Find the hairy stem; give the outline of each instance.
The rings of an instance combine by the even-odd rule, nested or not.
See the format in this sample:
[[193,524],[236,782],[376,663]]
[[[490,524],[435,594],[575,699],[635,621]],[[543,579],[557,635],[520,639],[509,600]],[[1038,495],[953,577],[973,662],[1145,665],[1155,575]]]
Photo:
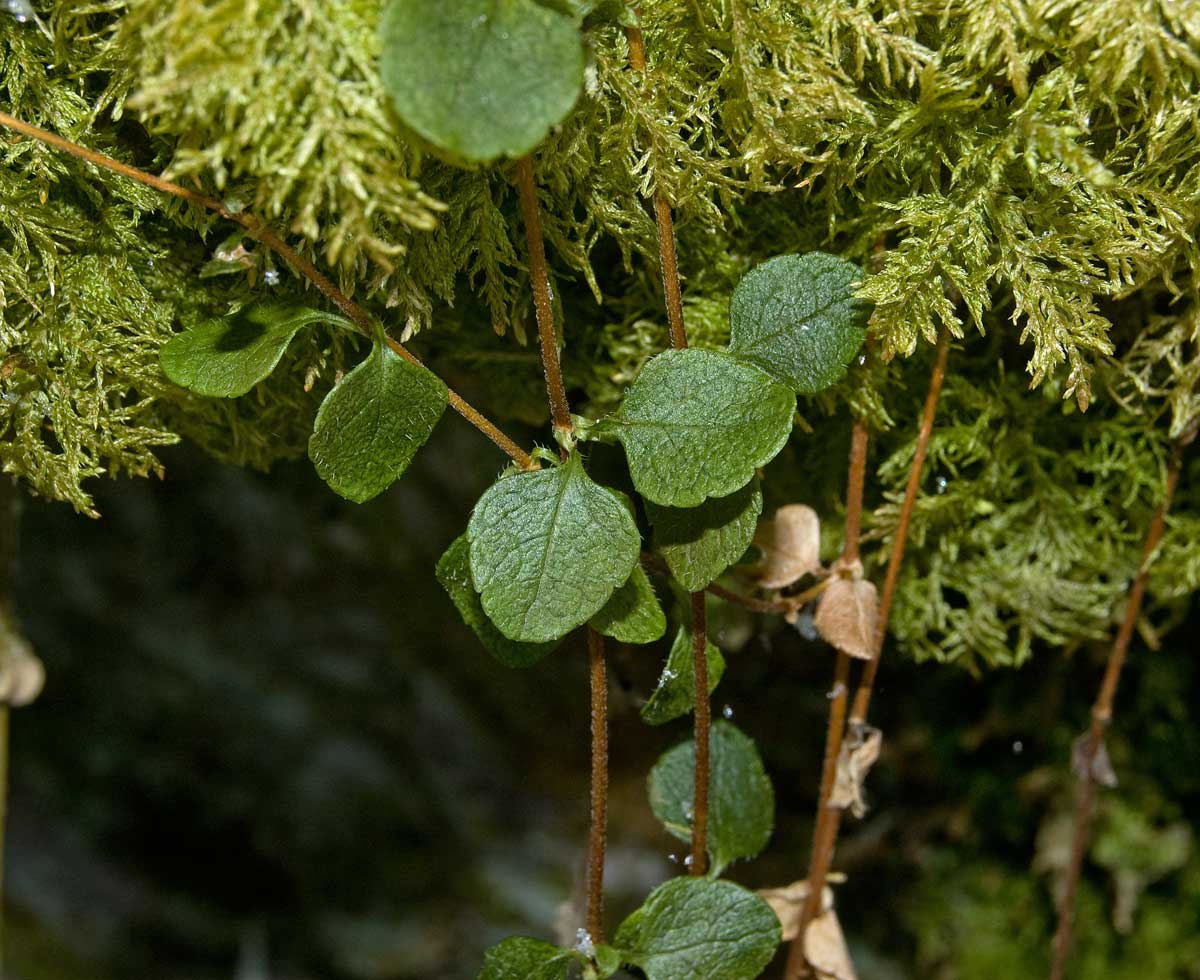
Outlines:
[[[809,925],[819,912],[823,888],[831,865],[842,811],[829,805],[835,779],[845,726],[849,690],[850,656],[838,649],[835,667],[811,855],[807,878],[808,893],[801,911],[797,934],[790,947],[784,975],[787,980],[794,980],[804,975],[807,968],[804,949],[804,939]],[[869,431],[865,421],[859,417],[855,422],[852,434],[846,500],[846,518],[842,559],[846,564],[858,560]]]
[[[368,336],[374,336],[371,317],[366,310],[354,302],[312,263],[284,241],[276,231],[255,215],[230,209],[221,201],[126,164],[0,111],[0,125],[97,166],[210,210],[246,229],[252,237],[276,253],[332,302]],[[533,466],[530,456],[481,413],[454,391],[449,390],[449,405],[524,469]],[[412,363],[423,366],[417,357],[389,336],[387,341],[392,350]]]
[[949,346],[949,331],[944,325],[938,335],[935,362],[925,403],[919,432],[880,599],[878,619],[874,641],[874,657],[866,663],[854,698],[849,725],[864,725],[887,631],[888,622],[906,545],[911,516],[915,505],[944,378]]
[[553,312],[543,235],[531,157],[525,156],[518,160],[516,168],[520,205],[524,222],[540,348],[553,425],[556,431],[569,432],[573,429],[568,402],[562,376]]
[[1183,450],[1194,434],[1189,434],[1175,445],[1169,466],[1164,496],[1154,514],[1144,543],[1139,570],[1130,589],[1125,615],[1110,651],[1102,683],[1092,709],[1090,725],[1078,761],[1078,775],[1082,783],[1076,804],[1070,862],[1058,910],[1058,923],[1053,942],[1053,955],[1050,980],[1062,980],[1071,948],[1075,901],[1094,812],[1096,789],[1093,766],[1111,720],[1117,687],[1140,612],[1152,562],[1164,532],[1166,519],[1178,481],[1182,463]]
[[692,623],[695,688],[694,728],[695,758],[690,874],[698,876],[707,873],[707,835],[710,765],[710,734],[711,722],[709,698],[705,594],[701,591],[692,594]]
[[591,708],[591,770],[590,817],[588,856],[587,907],[586,920],[589,935],[594,943],[603,942],[603,884],[607,829],[608,761],[608,727],[607,676],[604,637],[590,626],[587,631],[590,674]]

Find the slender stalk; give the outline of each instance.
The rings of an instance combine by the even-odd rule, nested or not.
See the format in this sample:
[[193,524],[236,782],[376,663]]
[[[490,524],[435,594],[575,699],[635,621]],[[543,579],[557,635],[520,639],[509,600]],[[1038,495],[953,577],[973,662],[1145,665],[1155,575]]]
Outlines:
[[889,617],[905,549],[911,517],[915,504],[944,378],[949,346],[949,331],[944,325],[938,335],[935,362],[923,411],[920,428],[881,595],[874,647],[875,657],[866,663],[854,698],[849,725],[864,725],[886,636]]
[[[845,726],[849,689],[850,657],[839,649],[836,660],[811,856],[807,878],[808,894],[801,911],[797,934],[790,947],[784,975],[789,980],[803,976],[807,968],[804,949],[804,939],[808,926],[819,912],[822,893],[831,864],[840,823],[841,809],[828,806],[833,789]],[[869,433],[865,420],[858,418],[852,432],[846,501],[846,517],[842,558],[846,564],[858,560]]]
[[608,765],[608,731],[607,676],[604,637],[590,626],[587,631],[590,674],[591,708],[591,776],[588,868],[587,930],[594,944],[603,941],[603,883],[607,828]]
[[7,813],[8,770],[9,756],[10,710],[7,704],[0,703],[0,977],[4,977],[5,945],[4,915],[5,905],[4,875],[5,867],[4,859]]
[[525,230],[542,361],[554,428],[558,431],[569,432],[573,429],[567,397],[562,377],[553,313],[548,271],[531,157],[525,156],[517,161],[517,183]]
[[1124,618],[1111,648],[1101,686],[1091,712],[1091,720],[1081,756],[1079,777],[1082,783],[1076,805],[1070,863],[1058,911],[1058,923],[1053,942],[1053,955],[1050,980],[1062,980],[1071,948],[1075,901],[1094,812],[1096,781],[1093,774],[1093,765],[1111,720],[1117,687],[1140,612],[1152,562],[1165,529],[1165,522],[1179,478],[1184,447],[1192,439],[1190,435],[1175,445],[1169,466],[1164,496],[1153,517],[1144,543],[1139,570],[1131,586]]
[[[252,237],[275,252],[313,285],[369,336],[373,336],[370,314],[347,296],[311,262],[284,241],[276,231],[255,215],[242,211],[233,211],[219,200],[131,166],[0,111],[0,124],[20,134],[60,150],[94,165],[210,210],[246,229]],[[530,456],[481,413],[451,389],[448,404],[523,468],[530,468],[533,464]],[[392,350],[412,363],[423,366],[417,357],[389,336],[387,341]]]
[[695,669],[695,698],[694,721],[695,761],[690,874],[698,876],[707,872],[707,836],[710,766],[710,735],[711,721],[708,676],[705,593],[701,591],[692,594],[693,651]]
[[[681,292],[671,206],[662,190],[656,190],[653,199],[661,273],[672,347],[676,349],[687,348],[687,341],[683,318]],[[629,61],[634,70],[645,77],[647,67],[643,34],[639,26],[629,26],[625,30],[629,48]]]

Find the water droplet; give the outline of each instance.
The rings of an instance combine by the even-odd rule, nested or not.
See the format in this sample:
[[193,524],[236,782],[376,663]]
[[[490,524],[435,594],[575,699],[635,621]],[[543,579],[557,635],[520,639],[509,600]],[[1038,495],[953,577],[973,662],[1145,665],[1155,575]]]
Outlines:
[[810,329],[810,325],[806,323],[802,323],[799,328],[801,332],[806,332]]
[[944,476],[939,476],[936,480],[936,492],[939,494],[943,494],[947,491],[948,481]]
[[678,864],[679,860],[678,855],[674,853],[668,854],[668,859],[670,863]]
[[692,804],[684,802],[683,807],[683,812],[686,820],[690,822],[694,816],[694,809]]
[[29,0],[6,0],[6,8],[14,17],[20,23],[27,23],[36,16],[36,14]]
[[590,959],[594,958],[595,952],[594,944],[589,932],[583,928],[578,928],[576,935],[576,943],[575,948],[586,957]]
[[684,862],[685,867],[691,867],[693,862],[692,854],[691,856],[690,854],[685,857]]
[[730,705],[726,704],[722,710],[722,714],[725,719],[732,719],[734,712]]
[[837,683],[826,695],[827,699],[833,700],[847,693],[847,689],[845,685],[841,683]]
[[1012,743],[1012,750],[1014,754],[1021,754],[1023,751],[1023,743],[1019,740],[1017,740]]
[[274,269],[267,269],[264,274],[264,282],[268,285],[272,286],[277,285],[280,281],[280,274],[278,270]]
[[800,635],[809,641],[816,641],[819,637],[819,633],[815,625],[815,621],[812,612],[808,610],[804,610],[797,617],[794,627]]
[[858,356],[858,363],[861,365],[865,365],[867,361],[867,357],[864,353]]

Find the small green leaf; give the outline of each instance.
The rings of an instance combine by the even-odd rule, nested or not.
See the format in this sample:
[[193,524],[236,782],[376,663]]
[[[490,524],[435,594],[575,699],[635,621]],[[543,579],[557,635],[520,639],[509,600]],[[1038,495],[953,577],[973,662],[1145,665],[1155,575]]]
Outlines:
[[590,621],[591,626],[599,632],[625,643],[642,644],[653,642],[664,634],[666,627],[666,617],[644,570],[638,565],[624,585],[617,589],[607,603]]
[[820,252],[777,256],[755,267],[742,278],[733,294],[730,307],[731,327],[730,353],[753,363],[800,394],[813,394],[837,382],[864,341],[871,305],[855,298],[853,286],[863,276],[858,266],[846,259]]
[[353,328],[353,324],[342,316],[291,304],[264,304],[247,307],[230,316],[211,320],[176,336],[160,349],[160,364],[166,376],[173,382],[199,394],[212,397],[235,397],[245,394],[274,370],[291,340],[300,329],[318,322],[343,324]]
[[691,593],[702,590],[742,557],[751,544],[763,503],[758,479],[754,479],[740,490],[728,496],[712,498],[695,508],[662,507],[646,501],[647,516],[653,528],[655,550],[661,554],[672,574],[682,587]]
[[388,488],[406,469],[420,447],[426,442],[447,406],[448,391],[444,383],[425,368],[409,362],[382,344],[376,344],[368,358],[346,375],[327,395],[317,412],[308,452],[319,476],[338,494],[359,504]]
[[621,955],[620,951],[608,945],[600,943],[594,946],[594,959],[599,971],[599,975],[602,980],[612,976],[621,967]]
[[478,976],[478,980],[565,980],[569,965],[578,958],[572,952],[539,940],[525,937],[509,937],[485,952],[483,969]]
[[683,877],[670,880],[653,891],[641,908],[627,918],[616,934],[615,944],[622,949],[625,959],[642,969],[649,980],[754,980],[771,960],[781,940],[779,920],[764,899],[734,883],[708,878]]
[[756,469],[770,461],[785,444],[792,426],[796,400],[790,391],[755,368],[724,353],[691,348],[665,351],[646,362],[618,411],[596,425],[592,437],[617,439],[624,445],[634,485],[644,498],[663,506],[696,507],[709,497],[725,497],[744,487],[753,477]]
[[[774,795],[772,786],[753,741],[730,723],[722,721],[715,724],[710,733],[710,778],[708,824],[708,848],[711,858],[710,874],[716,875],[732,861],[756,856],[767,845],[774,822]],[[691,739],[664,753],[652,769],[648,784],[652,810],[670,833],[684,841],[691,840],[691,819],[694,788],[695,742]]]
[[502,156],[518,157],[531,151],[572,108],[581,90],[584,64],[583,44],[576,17],[529,0],[392,0],[383,13],[380,30],[382,45],[379,73],[402,121],[433,144],[464,161],[487,162]]
[[510,640],[498,631],[485,614],[477,592],[471,579],[469,561],[469,544],[465,532],[453,542],[438,562],[435,575],[449,595],[463,620],[474,632],[486,650],[503,665],[512,668],[527,668],[539,662],[558,645],[556,641],[545,643],[521,643]]
[[[665,665],[655,690],[639,712],[643,720],[652,725],[661,725],[684,715],[695,708],[694,657],[693,639],[689,630],[681,626],[674,640]],[[706,646],[708,665],[708,687],[710,695],[716,688],[725,670],[725,660],[718,647],[709,641]]]
[[527,642],[542,642],[559,638],[600,611],[616,589],[628,580],[640,557],[640,537],[627,497],[597,484],[587,476],[577,452],[559,467],[505,477],[494,484],[479,499],[468,526],[472,578],[478,587],[485,612],[507,638]]

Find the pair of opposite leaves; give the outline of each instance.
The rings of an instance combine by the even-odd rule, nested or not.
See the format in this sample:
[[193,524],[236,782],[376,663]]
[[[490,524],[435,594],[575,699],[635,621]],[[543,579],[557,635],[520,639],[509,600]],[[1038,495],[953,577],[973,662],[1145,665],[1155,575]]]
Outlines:
[[[711,582],[748,548],[762,501],[753,478],[782,449],[791,431],[797,393],[810,394],[836,383],[863,342],[869,308],[852,295],[860,269],[849,261],[823,253],[777,256],[752,269],[739,283],[730,302],[731,338],[727,351],[691,349],[663,351],[645,364],[618,410],[601,421],[578,426],[581,439],[619,441],[624,448],[633,484],[644,501],[666,562],[683,586],[694,592]],[[576,451],[561,466],[504,477],[483,494],[468,525],[470,573],[487,616],[507,639],[530,643],[551,642],[595,616],[636,571],[642,542],[628,497],[591,481]]]

